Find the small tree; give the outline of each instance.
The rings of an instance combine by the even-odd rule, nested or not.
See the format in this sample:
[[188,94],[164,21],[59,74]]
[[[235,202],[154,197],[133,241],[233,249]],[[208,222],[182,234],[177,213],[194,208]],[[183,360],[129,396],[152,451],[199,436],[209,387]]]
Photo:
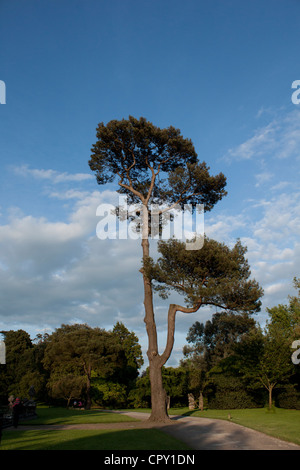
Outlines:
[[294,372],[294,368],[291,359],[291,354],[290,345],[284,332],[280,327],[273,325],[268,325],[264,332],[259,328],[254,329],[239,343],[235,346],[237,362],[235,366],[239,365],[239,371],[250,388],[254,389],[263,386],[268,392],[268,405],[270,410],[272,407],[274,389],[280,386],[288,380]]

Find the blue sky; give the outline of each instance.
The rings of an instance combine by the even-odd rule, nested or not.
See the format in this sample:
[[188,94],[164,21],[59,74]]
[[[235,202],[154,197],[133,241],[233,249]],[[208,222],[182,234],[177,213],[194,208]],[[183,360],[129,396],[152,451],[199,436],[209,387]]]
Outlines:
[[[0,79],[6,83],[6,105],[0,105],[0,279],[0,329],[25,329],[34,337],[37,332],[50,331],[64,323],[77,322],[108,328],[121,321],[139,336],[144,352],[146,348],[140,274],[140,246],[132,241],[98,240],[95,234],[97,222],[96,209],[100,202],[114,200],[113,187],[99,187],[87,166],[97,124],[114,119],[143,116],[161,128],[172,125],[193,141],[200,160],[205,160],[214,174],[222,172],[227,176],[228,194],[204,220],[208,236],[232,245],[238,236],[248,247],[248,257],[253,275],[265,290],[262,312],[256,317],[263,325],[267,317],[266,307],[287,302],[288,295],[293,295],[292,278],[299,275],[300,255],[300,106],[292,102],[292,81],[300,79],[299,60],[299,2],[295,0],[209,0],[164,1],[102,0],[46,0],[40,1],[0,0]],[[211,317],[213,310],[204,309],[193,315],[178,314],[174,353],[168,364],[174,365],[180,356],[188,329],[196,320],[203,321]],[[161,345],[163,349],[167,303],[156,298],[156,313]]]

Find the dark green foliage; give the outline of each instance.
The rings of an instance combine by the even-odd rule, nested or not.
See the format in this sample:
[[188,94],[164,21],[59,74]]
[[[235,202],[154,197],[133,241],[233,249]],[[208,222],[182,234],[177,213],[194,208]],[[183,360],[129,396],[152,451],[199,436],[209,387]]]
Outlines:
[[141,376],[137,379],[135,387],[131,390],[128,397],[129,405],[134,408],[151,408],[151,390],[149,372],[149,367],[147,370],[143,372]]
[[241,245],[239,240],[231,250],[225,244],[206,238],[202,250],[186,250],[185,243],[174,239],[167,241],[159,241],[158,250],[161,255],[156,263],[149,258],[145,264],[145,268],[153,283],[154,287],[162,297],[166,298],[172,289],[185,296],[185,301],[190,305],[212,305],[236,312],[254,313],[260,310],[261,303],[259,299],[263,293],[257,282],[250,279],[250,269],[245,256],[246,248]]
[[275,403],[277,407],[289,409],[295,409],[300,410],[300,391],[298,390],[297,389],[295,385],[291,384],[287,384],[279,389],[278,392],[274,394],[275,396]]
[[[187,402],[187,395],[189,391],[188,382],[188,373],[186,369],[182,367],[172,368],[174,367],[162,367],[162,375],[164,387],[168,396],[170,397],[170,406],[174,407],[181,406],[186,406]],[[146,408],[151,406],[151,394],[149,372],[149,368],[148,368],[137,381],[135,388],[131,390],[129,398],[131,406]]]
[[196,321],[188,331],[187,342],[192,345],[184,347],[184,355],[191,358],[196,362],[200,357],[204,357],[208,367],[212,367],[220,362],[219,361],[233,354],[235,344],[241,341],[242,337],[246,335],[251,329],[255,327],[255,321],[247,314],[237,314],[225,311],[213,314],[212,319],[207,321],[205,325]]
[[7,355],[7,364],[2,366],[0,370],[0,384],[3,404],[7,405],[8,396],[12,394],[16,396],[27,397],[30,386],[34,386],[36,393],[35,399],[48,403],[59,403],[69,404],[72,399],[96,400],[105,407],[117,404],[125,404],[127,395],[134,384],[143,361],[138,338],[121,323],[117,323],[113,331],[109,332],[99,328],[92,328],[87,325],[63,325],[50,335],[40,336],[33,343],[27,333],[21,330],[4,332]]
[[117,322],[112,331],[114,336],[122,347],[122,353],[123,357],[122,364],[117,370],[117,377],[115,373],[116,381],[120,382],[129,386],[138,376],[138,372],[144,361],[143,360],[142,351],[137,337],[134,333],[129,331],[121,322]]
[[203,203],[208,211],[225,195],[226,178],[221,173],[216,177],[210,177],[206,163],[199,163],[194,147],[190,139],[183,138],[179,130],[171,126],[164,129],[155,126],[144,118],[137,119],[129,115],[128,120],[113,120],[106,124],[100,123],[97,128],[97,142],[93,145],[91,158],[89,162],[90,168],[95,171],[98,184],[104,184],[118,179],[119,188],[118,192],[127,195],[130,202],[140,203],[144,199],[151,195],[151,202],[160,204],[166,202],[170,205],[176,202],[180,204],[191,204]]
[[14,393],[21,395],[27,394],[28,391],[31,385],[38,386],[39,377],[39,373],[36,369],[36,364],[33,345],[29,335],[25,330],[19,330],[15,331],[11,330],[0,332],[3,334],[6,348],[6,365],[1,366],[1,373],[0,378],[1,388],[5,393],[10,394]]
[[245,387],[241,379],[232,375],[228,375],[221,373],[223,374],[212,374],[211,379],[213,384],[212,387],[212,391],[208,395],[208,407],[211,409],[231,409],[254,408],[258,407],[258,403],[253,398],[245,389]]

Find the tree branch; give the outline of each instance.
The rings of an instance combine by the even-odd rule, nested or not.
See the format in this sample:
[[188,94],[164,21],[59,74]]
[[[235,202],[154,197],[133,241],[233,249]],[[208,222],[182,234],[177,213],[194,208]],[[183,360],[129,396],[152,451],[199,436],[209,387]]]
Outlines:
[[175,304],[170,304],[168,314],[168,329],[166,346],[164,351],[162,355],[160,355],[160,365],[163,366],[169,358],[171,354],[173,347],[174,343],[175,325],[175,318],[177,311],[185,313],[194,313],[200,308],[202,304],[201,299],[194,307],[190,308],[183,307],[179,305]]
[[141,199],[141,200],[143,204],[145,203],[145,199],[143,195],[132,187],[132,185],[128,186],[130,185],[125,184],[120,181],[118,182],[119,186],[120,186],[128,190],[134,194]]

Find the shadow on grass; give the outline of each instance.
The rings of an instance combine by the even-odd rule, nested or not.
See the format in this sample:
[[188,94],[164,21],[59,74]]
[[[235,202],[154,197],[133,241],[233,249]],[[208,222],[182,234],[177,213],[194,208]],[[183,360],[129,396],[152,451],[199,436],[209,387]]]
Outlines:
[[78,410],[59,408],[43,408],[37,410],[37,415],[34,420],[30,420],[26,421],[26,424],[35,425],[43,425],[47,424],[52,425],[54,424],[59,425],[67,424],[104,423],[125,422],[136,421],[135,419],[125,415],[120,415],[100,410]]
[[0,450],[189,450],[190,447],[173,437],[168,435],[157,429],[141,429],[137,430],[123,430],[117,431],[113,430],[97,431],[78,430],[62,431],[45,431],[41,430],[19,431],[9,431],[3,432],[2,441],[0,445]]
[[[199,409],[194,409],[196,410],[190,410],[185,412],[180,415],[177,416],[177,419],[180,419],[182,417],[187,417],[195,415],[197,417],[199,417],[199,412],[201,413]],[[171,417],[173,416],[171,415],[170,415]]]

